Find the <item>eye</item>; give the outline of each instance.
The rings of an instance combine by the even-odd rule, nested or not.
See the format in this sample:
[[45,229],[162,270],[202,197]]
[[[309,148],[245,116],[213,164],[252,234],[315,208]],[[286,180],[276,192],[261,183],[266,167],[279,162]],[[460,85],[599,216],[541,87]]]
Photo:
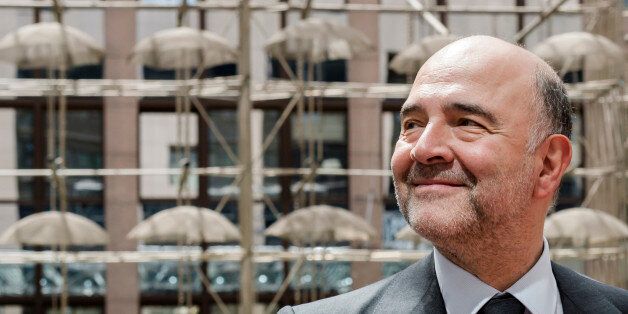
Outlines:
[[469,127],[484,128],[483,125],[480,124],[475,121],[469,119],[463,118],[459,120],[457,124],[458,126]]
[[410,131],[415,129],[421,127],[421,125],[418,121],[414,120],[408,120],[403,123],[403,130],[406,131]]
[[404,129],[409,130],[407,129],[412,129],[418,127],[418,124],[416,122],[412,121],[409,121],[405,123]]

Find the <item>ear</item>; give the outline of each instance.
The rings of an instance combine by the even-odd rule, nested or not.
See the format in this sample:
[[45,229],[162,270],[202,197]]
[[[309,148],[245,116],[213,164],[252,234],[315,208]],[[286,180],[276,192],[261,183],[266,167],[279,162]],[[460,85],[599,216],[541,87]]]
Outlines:
[[539,151],[542,162],[542,166],[535,189],[535,196],[540,198],[553,197],[558,188],[563,175],[570,163],[572,154],[572,150],[570,140],[565,136],[561,134],[553,134],[546,139],[542,145],[542,147]]

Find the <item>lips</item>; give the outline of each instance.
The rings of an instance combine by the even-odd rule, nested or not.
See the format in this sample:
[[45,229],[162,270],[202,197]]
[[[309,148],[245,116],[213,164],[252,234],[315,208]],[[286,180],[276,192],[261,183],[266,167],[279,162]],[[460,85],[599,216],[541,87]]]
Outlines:
[[423,180],[416,182],[412,183],[413,189],[418,193],[432,192],[437,193],[445,193],[452,192],[461,188],[465,188],[467,186],[463,184],[458,182],[438,180]]
[[457,187],[461,187],[465,186],[465,184],[458,182],[451,181],[445,180],[419,180],[419,181],[411,183],[412,185],[417,186],[430,186],[434,185],[443,186]]

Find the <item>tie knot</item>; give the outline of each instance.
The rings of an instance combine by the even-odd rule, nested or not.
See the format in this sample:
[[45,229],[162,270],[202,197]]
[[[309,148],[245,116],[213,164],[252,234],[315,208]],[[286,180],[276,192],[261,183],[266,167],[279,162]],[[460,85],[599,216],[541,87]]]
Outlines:
[[509,293],[505,293],[496,295],[489,300],[478,312],[478,314],[494,314],[500,313],[509,314],[513,313],[522,314],[525,312],[525,306],[517,299]]

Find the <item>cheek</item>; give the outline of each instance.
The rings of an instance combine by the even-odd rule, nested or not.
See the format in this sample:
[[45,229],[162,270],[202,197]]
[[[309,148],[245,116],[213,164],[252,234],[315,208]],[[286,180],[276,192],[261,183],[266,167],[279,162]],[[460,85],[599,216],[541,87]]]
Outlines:
[[474,143],[465,143],[458,145],[455,150],[457,157],[463,166],[477,178],[481,180],[484,175],[489,175],[498,172],[500,168],[500,164],[508,160],[509,156],[501,150],[499,146],[484,145],[476,142]]
[[411,156],[411,152],[412,146],[406,143],[398,142],[395,147],[391,160],[391,167],[393,174],[394,178],[400,178],[409,170],[413,163]]

